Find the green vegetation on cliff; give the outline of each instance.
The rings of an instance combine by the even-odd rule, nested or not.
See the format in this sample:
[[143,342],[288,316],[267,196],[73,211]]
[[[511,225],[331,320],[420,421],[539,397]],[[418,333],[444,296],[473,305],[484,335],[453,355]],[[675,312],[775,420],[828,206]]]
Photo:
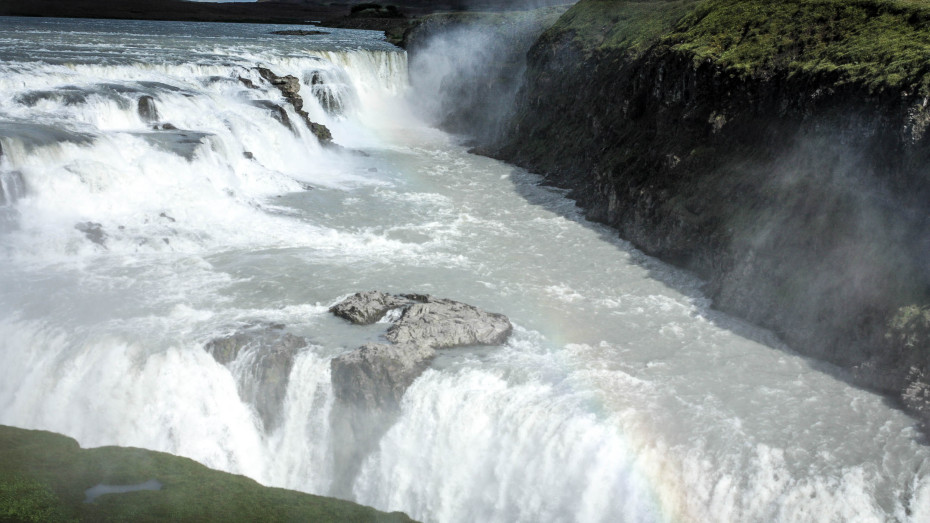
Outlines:
[[[0,521],[290,521],[337,522],[411,521],[405,515],[398,513],[387,514],[351,502],[263,486],[246,477],[212,470],[192,460],[163,453],[134,448],[108,447],[81,449],[73,439],[54,433],[0,426]],[[161,489],[102,495],[89,503],[85,503],[85,490],[98,485],[135,485],[155,479],[162,484]]]
[[679,25],[667,41],[679,50],[694,52],[696,59],[710,58],[742,73],[757,74],[776,69],[785,69],[792,73],[829,74],[839,82],[858,82],[874,89],[892,88],[917,89],[923,94],[930,92],[930,3],[914,1],[870,0],[801,0],[774,2],[763,0],[713,0],[704,2]]
[[547,39],[569,33],[579,46],[587,52],[621,50],[637,55],[656,44],[693,55],[695,60],[710,60],[739,75],[766,75],[779,70],[794,74],[827,75],[837,83],[860,83],[872,90],[899,89],[930,95],[930,2],[923,0],[664,0],[638,1],[613,0],[581,0],[548,32]]

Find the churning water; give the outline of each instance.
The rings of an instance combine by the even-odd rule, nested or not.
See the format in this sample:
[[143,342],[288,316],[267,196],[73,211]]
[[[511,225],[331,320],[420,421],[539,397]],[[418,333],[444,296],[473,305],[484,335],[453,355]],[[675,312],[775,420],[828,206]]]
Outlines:
[[[920,444],[912,421],[875,395],[850,387],[785,349],[769,334],[710,310],[695,278],[638,253],[609,230],[586,222],[560,192],[539,186],[537,177],[494,160],[468,154],[454,139],[419,122],[415,115],[430,93],[409,92],[405,55],[370,32],[341,30],[312,37],[269,36],[272,26],[141,22],[4,19],[0,29],[0,423],[65,432],[85,446],[130,445],[171,452],[272,485],[327,495],[334,475],[328,417],[332,401],[328,360],[378,333],[346,325],[325,310],[340,298],[358,290],[432,293],[507,314],[517,327],[506,347],[446,350],[407,392],[400,415],[352,481],[352,499],[386,510],[401,510],[424,521],[930,521],[930,449]],[[235,375],[203,350],[206,342],[256,320],[278,322],[313,341],[298,357],[290,376],[281,422],[268,433],[251,407],[239,399]],[[322,148],[291,107],[254,69],[260,65],[299,78],[310,119],[329,125],[340,148]]]

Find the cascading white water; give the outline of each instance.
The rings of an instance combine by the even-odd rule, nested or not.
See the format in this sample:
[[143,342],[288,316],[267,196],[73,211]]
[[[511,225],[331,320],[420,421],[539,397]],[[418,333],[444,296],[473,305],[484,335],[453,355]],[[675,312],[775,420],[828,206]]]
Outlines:
[[[399,418],[364,461],[351,489],[355,500],[429,521],[923,521],[930,517],[930,449],[922,445],[911,420],[872,394],[852,388],[781,346],[770,335],[710,310],[693,278],[637,253],[609,230],[587,223],[559,192],[537,186],[538,178],[499,162],[468,154],[451,138],[418,123],[413,113],[427,93],[408,94],[405,56],[368,32],[332,30],[332,34],[308,38],[270,36],[271,26],[5,19],[0,27],[0,214],[0,359],[0,423],[64,432],[86,446],[120,444],[169,451],[270,484],[327,495],[334,477],[329,360],[379,336],[385,326],[353,327],[327,313],[327,306],[357,289],[433,293],[508,314],[518,328],[505,347],[444,351],[406,393]],[[279,423],[267,432],[252,406],[238,396],[249,356],[225,367],[203,349],[209,341],[256,322],[276,322],[310,341],[293,362]],[[258,65],[299,78],[310,119],[329,126],[340,149],[321,147],[280,93],[259,77]]]

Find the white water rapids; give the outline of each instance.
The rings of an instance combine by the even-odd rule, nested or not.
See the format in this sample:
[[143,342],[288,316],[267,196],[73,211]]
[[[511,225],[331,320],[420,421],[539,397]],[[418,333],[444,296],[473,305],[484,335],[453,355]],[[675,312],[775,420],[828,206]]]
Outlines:
[[[608,229],[585,222],[572,202],[520,169],[466,152],[454,139],[421,123],[414,115],[430,94],[407,88],[406,56],[370,32],[341,30],[314,37],[271,36],[274,26],[5,19],[0,27],[0,423],[63,432],[86,446],[129,445],[171,452],[272,485],[326,495],[333,479],[329,359],[378,336],[382,329],[353,327],[326,312],[329,305],[355,291],[419,292],[454,299],[508,315],[517,328],[506,347],[446,350],[405,394],[400,417],[366,459],[352,485],[352,499],[383,510],[401,510],[422,521],[930,521],[930,448],[922,444],[912,420],[880,398],[832,377],[829,368],[793,354],[769,334],[711,310],[695,278],[638,253]],[[298,356],[290,377],[280,426],[267,434],[253,409],[239,398],[234,374],[203,350],[206,342],[256,320],[278,322],[313,343]],[[300,78],[305,108],[313,120],[329,126],[340,149],[321,147],[278,91],[260,80],[255,65]],[[145,117],[138,111],[141,98],[151,97],[158,115]],[[285,108],[293,129],[282,123],[276,105]]]

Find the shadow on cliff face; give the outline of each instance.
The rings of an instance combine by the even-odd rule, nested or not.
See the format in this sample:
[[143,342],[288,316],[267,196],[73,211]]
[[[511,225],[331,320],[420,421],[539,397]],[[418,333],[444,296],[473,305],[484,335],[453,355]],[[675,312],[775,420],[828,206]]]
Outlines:
[[724,170],[747,171],[733,178],[758,181],[754,196],[743,199],[736,194],[725,226],[731,233],[728,266],[714,277],[711,290],[722,309],[736,312],[766,326],[802,326],[798,329],[780,328],[781,334],[790,344],[807,345],[810,353],[844,365],[857,365],[880,349],[883,325],[901,305],[925,300],[928,280],[924,263],[928,243],[926,214],[902,197],[879,160],[858,140],[844,143],[841,131],[826,127],[811,133],[799,133],[792,144],[772,161],[724,167]]

